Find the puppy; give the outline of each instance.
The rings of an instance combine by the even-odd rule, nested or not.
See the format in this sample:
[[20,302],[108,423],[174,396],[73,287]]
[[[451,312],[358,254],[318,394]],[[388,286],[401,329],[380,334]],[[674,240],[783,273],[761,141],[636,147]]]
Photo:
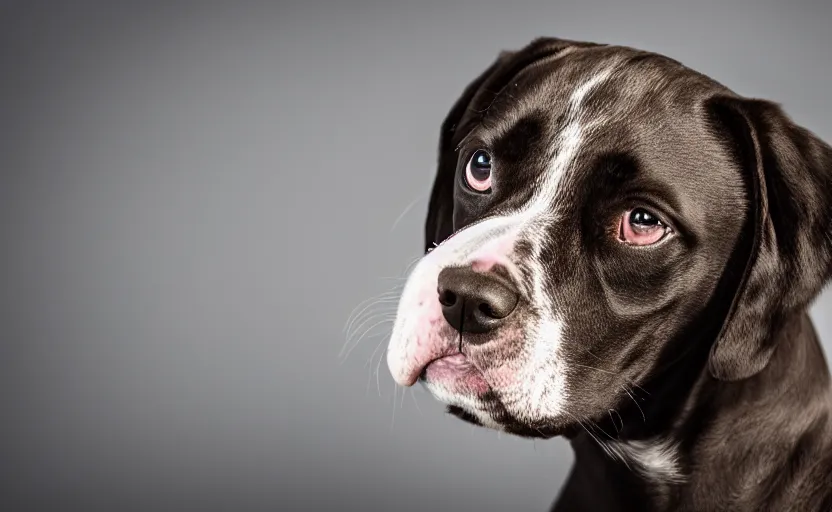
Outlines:
[[799,511],[832,510],[832,402],[828,366],[806,310],[832,276],[832,149],[810,132],[794,124],[775,103],[743,96],[667,57],[631,48],[541,37],[518,51],[505,52],[464,90],[441,126],[438,165],[425,226],[425,254],[410,274],[402,294],[387,354],[388,367],[399,386],[421,383],[460,419],[521,436],[543,438],[565,436],[573,446],[577,461],[552,510]]

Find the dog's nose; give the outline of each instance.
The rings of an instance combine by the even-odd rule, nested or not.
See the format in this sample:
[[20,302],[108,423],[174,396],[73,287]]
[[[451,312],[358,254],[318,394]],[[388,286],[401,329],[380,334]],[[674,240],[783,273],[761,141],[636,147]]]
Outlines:
[[479,272],[467,267],[449,267],[442,270],[438,277],[438,293],[444,316],[450,325],[461,332],[482,333],[495,329],[514,311],[519,300],[519,293],[510,281],[493,272]]

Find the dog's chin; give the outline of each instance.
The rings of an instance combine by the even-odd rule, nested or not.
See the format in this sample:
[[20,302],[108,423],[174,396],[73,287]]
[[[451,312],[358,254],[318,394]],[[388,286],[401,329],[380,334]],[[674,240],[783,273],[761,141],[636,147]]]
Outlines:
[[482,420],[482,416],[456,405],[447,405],[446,409],[448,413],[468,423],[481,427],[493,429],[523,438],[548,439],[562,436],[570,439],[576,432],[576,428],[570,425],[550,424],[528,424],[508,416],[504,413],[489,414],[487,422]]
[[432,362],[422,372],[419,379],[435,399],[445,404],[448,413],[470,424],[497,430],[521,437],[532,438],[550,438],[560,436],[570,436],[571,425],[557,421],[539,421],[532,423],[521,420],[511,414],[499,397],[499,391],[492,388],[477,368],[462,354],[454,354]]

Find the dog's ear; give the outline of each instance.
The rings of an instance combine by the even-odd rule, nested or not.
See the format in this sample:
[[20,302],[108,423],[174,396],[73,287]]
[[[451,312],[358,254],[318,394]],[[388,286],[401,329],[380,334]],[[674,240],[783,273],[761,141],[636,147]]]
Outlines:
[[748,200],[747,219],[741,246],[746,248],[745,266],[729,312],[710,354],[709,367],[712,376],[725,381],[739,380],[755,375],[767,365],[776,347],[774,343],[778,329],[789,316],[808,307],[832,276],[832,149],[809,131],[794,124],[777,104],[762,100],[721,95],[708,101],[708,110],[723,140],[728,140],[744,175]]
[[429,202],[425,230],[425,252],[431,249],[451,235],[454,229],[453,222],[453,202],[454,180],[457,170],[457,146],[466,133],[487,114],[488,108],[499,97],[503,90],[520,71],[544,58],[552,57],[571,47],[586,46],[598,46],[597,44],[552,38],[537,38],[519,51],[503,51],[492,64],[465,88],[450,110],[441,126],[438,154],[438,166]]

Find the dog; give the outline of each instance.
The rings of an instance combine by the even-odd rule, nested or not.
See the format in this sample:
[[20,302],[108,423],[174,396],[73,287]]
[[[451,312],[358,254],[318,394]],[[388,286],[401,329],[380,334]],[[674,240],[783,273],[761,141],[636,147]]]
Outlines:
[[575,451],[575,463],[551,511],[798,511],[832,510],[832,397],[828,365],[807,310],[832,276],[832,149],[813,133],[795,124],[778,103],[742,95],[669,57],[629,47],[545,37],[514,51],[505,51],[464,90],[441,125],[437,169],[427,210],[424,254],[408,276],[401,295],[386,356],[389,370],[399,386],[421,383],[457,417],[474,424],[529,438],[566,437]]

